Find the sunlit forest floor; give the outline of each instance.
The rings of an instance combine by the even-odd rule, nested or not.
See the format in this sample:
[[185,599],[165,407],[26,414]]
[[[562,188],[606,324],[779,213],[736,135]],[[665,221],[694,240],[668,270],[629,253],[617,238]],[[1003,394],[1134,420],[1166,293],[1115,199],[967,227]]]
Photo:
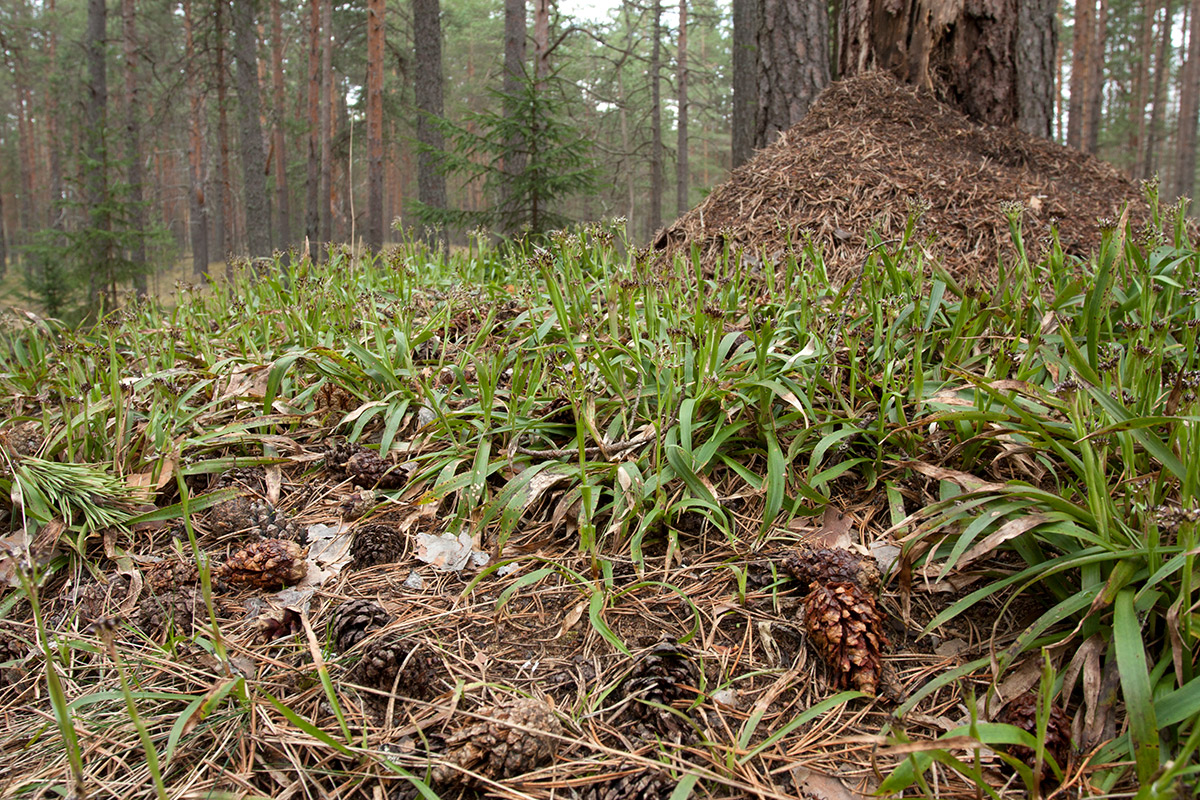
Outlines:
[[874,244],[858,278],[835,285],[812,244],[792,248],[775,270],[619,253],[613,227],[593,226],[507,251],[433,259],[418,246],[235,277],[230,292],[181,290],[168,301],[127,305],[85,331],[7,314],[0,357],[0,746],[5,754],[2,796],[240,797],[845,798],[876,791],[914,797],[1096,796],[1187,787],[1194,778],[1200,707],[1193,583],[1200,456],[1197,255],[1192,243],[1111,225],[1097,253],[1080,260],[1055,247],[1031,263],[1017,238],[991,287],[962,287],[906,238]]

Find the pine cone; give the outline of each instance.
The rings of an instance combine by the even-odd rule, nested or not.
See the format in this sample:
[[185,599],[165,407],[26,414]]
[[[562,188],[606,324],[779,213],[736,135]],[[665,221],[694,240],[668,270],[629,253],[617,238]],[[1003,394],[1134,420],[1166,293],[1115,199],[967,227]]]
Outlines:
[[324,420],[331,415],[342,416],[358,407],[359,403],[354,395],[341,386],[326,380],[317,390],[314,396],[315,409]]
[[103,617],[111,615],[121,603],[127,599],[131,582],[128,575],[117,574],[106,577],[106,582],[96,582],[78,586],[73,595],[74,608],[81,628]]
[[194,561],[180,557],[170,556],[160,561],[148,566],[144,571],[145,584],[151,593],[160,594],[182,587],[199,583],[199,571]]
[[343,519],[349,521],[357,520],[365,515],[377,502],[374,491],[369,489],[354,492],[345,498],[341,503],[339,507]]
[[813,548],[806,545],[789,552],[783,559],[783,569],[795,579],[811,589],[815,583],[855,583],[872,594],[877,594],[882,579],[873,560],[865,560],[842,548]]
[[520,698],[479,712],[482,718],[446,736],[446,763],[435,765],[431,774],[435,784],[455,784],[471,787],[483,784],[460,770],[469,770],[494,781],[501,781],[538,769],[552,759],[558,745],[555,736],[561,735],[562,727],[550,706],[539,700]]
[[327,467],[337,472],[345,474],[356,484],[368,488],[391,489],[401,488],[406,482],[407,476],[405,472],[390,462],[382,458],[374,451],[356,444],[342,443],[326,450],[325,459]]
[[887,646],[882,617],[871,594],[853,582],[814,584],[815,588],[804,600],[804,626],[822,658],[834,672],[834,683],[839,689],[851,686],[868,695],[875,695],[882,668],[881,651]]
[[687,706],[695,700],[700,677],[699,670],[687,652],[674,643],[664,642],[656,645],[638,660],[621,685],[621,695],[633,699],[626,707],[629,714],[663,734],[692,733],[690,727],[675,714],[657,706],[668,706],[686,712]]
[[200,587],[190,586],[158,594],[152,594],[140,604],[136,623],[139,628],[152,638],[157,638],[162,634],[177,636],[190,636],[195,630],[198,622],[206,618],[207,613]]
[[223,535],[236,533],[268,538],[289,539],[304,544],[307,536],[306,531],[288,518],[268,502],[246,495],[242,495],[227,501],[223,502],[214,507],[210,515],[210,525],[216,533]]
[[356,599],[344,602],[337,608],[330,630],[330,638],[339,652],[346,652],[373,631],[383,627],[392,621],[392,617],[380,606],[368,600]]
[[435,695],[438,679],[442,670],[441,660],[419,643],[406,641],[406,637],[392,632],[364,644],[362,658],[353,672],[353,679],[365,686],[372,687],[388,693],[394,690],[396,694],[419,699],[426,699]]
[[630,773],[591,785],[582,793],[581,800],[668,800],[678,783],[666,773],[655,769],[639,769],[633,766],[625,766],[621,769]]
[[386,563],[392,563],[399,560],[403,552],[403,539],[400,531],[388,525],[376,524],[362,527],[355,531],[350,548],[352,560],[351,568],[360,569]]
[[45,440],[42,430],[42,423],[31,420],[13,426],[6,431],[0,432],[0,442],[6,441],[8,446],[15,455],[22,456],[35,456],[40,450]]
[[262,494],[266,488],[265,470],[261,467],[237,467],[221,474],[216,483],[214,488],[224,488],[237,487],[256,494]]
[[269,590],[275,590],[297,583],[307,575],[306,549],[293,541],[274,538],[264,538],[249,544],[232,555],[216,572],[218,576],[234,584]]
[[[1066,770],[1071,753],[1072,745],[1070,732],[1071,724],[1065,712],[1056,705],[1052,705],[1045,735],[1045,753],[1053,758],[1061,769]],[[1019,696],[1009,703],[999,716],[997,721],[1013,725],[1026,731],[1037,738],[1037,712],[1040,701],[1036,692],[1030,691]],[[1016,745],[1008,747],[1008,753],[1013,757],[1024,762],[1032,769],[1035,764],[1035,752],[1027,747]],[[1044,763],[1040,780],[1050,779],[1053,775],[1052,769]]]

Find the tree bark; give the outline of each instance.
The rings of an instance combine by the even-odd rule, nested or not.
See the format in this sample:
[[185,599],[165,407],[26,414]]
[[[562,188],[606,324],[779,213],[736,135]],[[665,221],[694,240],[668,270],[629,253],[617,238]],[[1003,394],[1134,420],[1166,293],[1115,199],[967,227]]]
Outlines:
[[[417,111],[417,138],[422,147],[418,155],[418,198],[421,203],[434,209],[445,209],[447,205],[446,178],[437,168],[437,155],[444,147],[443,135],[437,124],[444,114],[440,0],[412,0],[413,24],[416,66],[414,78],[414,94]],[[432,247],[437,240],[444,251],[448,244],[448,231],[426,232],[425,238]]]
[[307,105],[309,134],[306,182],[306,219],[305,232],[309,259],[315,263],[320,260],[321,249],[320,244],[321,135],[322,118],[320,113],[321,77],[321,14],[322,0],[311,0],[309,19]]
[[225,44],[227,30],[224,21],[224,12],[227,0],[215,0],[215,11],[214,18],[216,42],[215,49],[215,70],[217,97],[218,137],[218,178],[220,186],[220,201],[218,206],[220,222],[216,229],[217,239],[216,247],[218,258],[226,259],[236,245],[235,220],[233,210],[232,183],[227,112],[227,98]]
[[332,241],[333,216],[332,143],[334,84],[332,70],[332,8],[333,0],[324,0],[322,7],[321,42],[322,52],[322,97],[320,106],[321,160],[321,183],[319,203],[321,208],[321,238],[322,252]]
[[261,109],[258,77],[257,39],[255,23],[256,0],[237,0],[233,5],[234,55],[237,66],[236,78],[239,97],[241,158],[243,170],[245,228],[249,253],[252,258],[270,257],[271,253],[270,207],[265,183],[266,161],[260,113]]
[[0,191],[0,278],[4,277],[7,271],[7,246],[3,207],[3,193]]
[[121,0],[122,37],[123,41],[125,103],[125,156],[128,163],[129,196],[130,202],[129,216],[132,239],[129,258],[133,271],[133,283],[138,297],[145,297],[147,292],[146,277],[147,262],[144,236],[146,224],[143,196],[144,171],[142,161],[137,76],[137,60],[138,52],[135,23],[136,12],[134,0]]
[[1139,45],[1133,55],[1137,60],[1129,112],[1127,150],[1132,159],[1127,166],[1127,174],[1133,179],[1139,179],[1144,172],[1145,142],[1147,127],[1146,107],[1148,99],[1150,76],[1150,64],[1153,51],[1153,20],[1156,7],[1155,0],[1144,0],[1140,3],[1141,19],[1139,37]]
[[[62,164],[60,140],[58,126],[59,110],[57,94],[51,90],[46,97],[47,109],[46,118],[47,144],[49,151],[49,178],[50,202],[47,209],[49,226],[56,229],[62,229],[64,225],[63,210],[60,206],[63,196]],[[48,57],[52,77],[57,69],[57,29],[58,25],[55,0],[47,0],[46,9],[50,23],[48,34]]]
[[1095,25],[1092,30],[1091,47],[1089,54],[1087,92],[1085,99],[1085,110],[1088,115],[1084,140],[1086,153],[1097,153],[1099,148],[1099,134],[1102,123],[1102,114],[1105,60],[1104,56],[1107,37],[1107,23],[1108,15],[1107,0],[1099,0]]
[[533,27],[534,55],[534,77],[539,86],[549,74],[550,26],[550,0],[534,0],[534,23]]
[[[525,67],[527,30],[526,0],[505,0],[505,43],[503,88],[505,117],[510,118],[515,114],[515,101],[526,75]],[[516,212],[511,186],[516,179],[524,173],[527,162],[523,139],[515,129],[504,147],[505,156],[503,167],[505,182],[502,192],[503,219],[515,218]],[[515,231],[505,229],[502,233],[511,234]]]
[[756,71],[757,95],[756,125],[753,145],[757,150],[765,147],[802,118],[813,100],[830,82],[828,54],[828,8],[824,0],[758,0],[757,57]]
[[182,0],[185,35],[186,88],[189,105],[189,129],[188,152],[189,174],[189,213],[193,274],[198,277],[207,273],[209,264],[208,245],[208,213],[204,188],[205,143],[202,99],[196,83],[195,56],[195,42],[191,0]]
[[1068,104],[1068,120],[1067,143],[1072,148],[1083,149],[1090,115],[1086,109],[1087,86],[1091,74],[1089,69],[1091,44],[1095,19],[1095,0],[1075,0],[1074,39],[1071,66],[1070,94]]
[[106,46],[107,11],[106,0],[88,0],[88,12],[85,39],[85,48],[88,73],[87,100],[85,107],[85,119],[84,146],[86,159],[85,174],[91,227],[95,233],[95,248],[92,254],[94,267],[89,276],[89,300],[94,307],[109,276],[112,260],[111,224],[109,208],[109,194],[105,140],[107,93]]
[[649,65],[649,74],[651,98],[650,115],[651,132],[650,191],[646,237],[651,238],[662,226],[662,201],[664,190],[663,148],[661,118],[661,17],[662,11],[661,0],[654,0],[652,8],[653,21],[652,28],[651,58]]
[[367,7],[367,86],[368,176],[367,245],[374,253],[382,250],[384,237],[383,195],[384,183],[383,120],[384,22],[385,0],[369,0]]
[[732,0],[733,33],[732,44],[732,96],[731,165],[734,169],[749,160],[753,154],[755,135],[757,128],[756,114],[758,105],[756,92],[757,76],[757,66],[758,0]]
[[288,186],[287,163],[283,122],[286,97],[283,68],[283,57],[284,43],[281,4],[280,0],[271,0],[272,34],[272,92],[274,96],[274,107],[273,132],[275,163],[274,169],[276,177],[275,184],[279,239],[281,247],[286,248],[292,244],[291,224],[290,195]]
[[1166,101],[1165,93],[1166,77],[1170,70],[1172,17],[1172,0],[1163,0],[1161,5],[1163,13],[1154,70],[1154,83],[1151,100],[1151,107],[1146,140],[1146,151],[1143,178],[1150,179],[1158,169],[1158,146],[1161,139],[1161,120]]
[[[1182,69],[1179,111],[1178,144],[1176,154],[1175,183],[1174,196],[1193,197],[1197,157],[1197,131],[1200,108],[1200,0],[1191,0],[1189,13],[1190,21],[1186,60]],[[1196,213],[1194,205],[1192,214]]]
[[1043,0],[844,0],[839,23],[840,75],[847,77],[874,69],[887,69],[904,82],[930,89],[936,97],[978,122],[996,125],[1013,125],[1048,136],[1050,112],[1053,107],[1053,56],[1056,41],[1054,4]]
[[687,42],[688,27],[687,12],[687,0],[679,0],[679,23],[677,53],[677,94],[678,110],[677,133],[676,196],[676,214],[682,216],[689,208],[688,198],[689,178],[688,141],[688,87]]

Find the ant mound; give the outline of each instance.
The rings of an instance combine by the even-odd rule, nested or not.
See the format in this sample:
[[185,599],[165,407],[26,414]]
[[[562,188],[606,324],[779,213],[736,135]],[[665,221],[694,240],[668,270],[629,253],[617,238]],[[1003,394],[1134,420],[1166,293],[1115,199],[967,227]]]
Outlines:
[[1085,258],[1100,244],[1099,218],[1118,219],[1127,203],[1131,222],[1138,224],[1149,218],[1149,208],[1138,187],[1112,167],[1094,157],[1011,128],[979,125],[920,90],[899,83],[890,74],[875,72],[834,83],[820,95],[802,120],[739,168],[702,203],[658,233],[653,246],[664,258],[688,254],[695,244],[707,269],[717,266],[727,243],[731,255],[741,251],[749,261],[779,264],[792,247],[797,253],[809,239],[821,248],[830,277],[840,284],[858,275],[873,244],[900,238],[911,215],[923,211],[914,239],[957,280],[994,282],[999,257],[1011,258],[1012,241],[1004,208],[1015,202],[1023,205],[1023,237],[1030,260],[1039,259],[1048,246],[1051,227],[1056,227],[1063,250]]

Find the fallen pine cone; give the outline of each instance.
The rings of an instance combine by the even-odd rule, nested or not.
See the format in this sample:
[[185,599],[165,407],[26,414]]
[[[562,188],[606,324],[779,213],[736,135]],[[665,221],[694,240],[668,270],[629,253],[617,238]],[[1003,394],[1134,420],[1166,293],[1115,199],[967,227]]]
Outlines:
[[233,584],[248,586],[270,591],[295,584],[302,580],[307,574],[306,549],[294,541],[272,538],[264,538],[249,544],[232,555],[217,571],[217,575]]
[[463,770],[477,773],[492,781],[500,781],[538,769],[552,759],[558,744],[555,737],[562,734],[562,726],[549,705],[543,701],[527,698],[520,698],[479,712],[483,718],[446,736],[446,763],[435,765],[432,772],[433,782],[440,784],[456,784],[470,787],[483,786],[481,782]]
[[[1072,747],[1070,730],[1071,724],[1065,712],[1058,705],[1052,705],[1044,739],[1046,754],[1053,757],[1060,769],[1066,770]],[[1037,713],[1040,700],[1036,692],[1030,691],[1019,696],[1009,703],[997,719],[998,722],[1010,724],[1022,729],[1037,738]],[[1026,763],[1031,769],[1035,766],[1036,754],[1031,748],[1013,744],[1006,749],[1010,756]],[[1040,780],[1044,781],[1053,778],[1053,770],[1043,762]]]
[[347,652],[373,631],[385,626],[393,619],[383,608],[371,601],[360,599],[353,599],[342,603],[337,609],[330,630],[330,640],[339,652]]

